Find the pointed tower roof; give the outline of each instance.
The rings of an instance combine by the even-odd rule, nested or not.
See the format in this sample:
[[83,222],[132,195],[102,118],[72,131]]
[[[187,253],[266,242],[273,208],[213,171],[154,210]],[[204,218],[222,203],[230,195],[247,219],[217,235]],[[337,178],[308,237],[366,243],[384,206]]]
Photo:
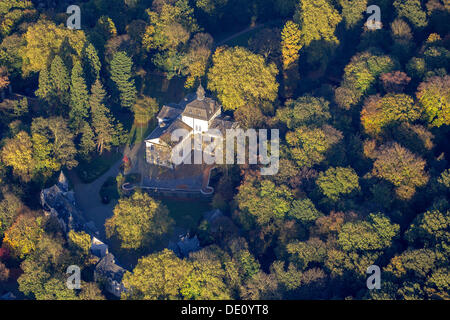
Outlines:
[[200,84],[198,88],[196,93],[197,95],[197,100],[201,100],[200,101],[204,100],[205,96],[205,91],[201,84]]
[[58,180],[58,185],[62,191],[63,191],[67,192],[69,188],[68,180],[67,179],[63,172],[64,171],[61,171]]

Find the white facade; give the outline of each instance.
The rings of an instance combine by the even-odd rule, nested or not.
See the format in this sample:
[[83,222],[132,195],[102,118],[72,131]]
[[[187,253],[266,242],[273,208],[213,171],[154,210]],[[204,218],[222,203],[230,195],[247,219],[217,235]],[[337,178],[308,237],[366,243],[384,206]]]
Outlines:
[[193,128],[193,132],[194,134],[201,133],[207,131],[209,127],[208,125],[208,121],[205,120],[195,119],[191,117],[186,116],[182,116],[181,119],[181,120],[192,128]]
[[[213,100],[206,97],[203,87],[199,86],[195,99],[186,104],[180,103],[179,107],[167,105],[163,107],[157,117],[159,128],[156,128],[145,141],[147,163],[159,165],[174,168],[174,164],[171,157],[172,152],[180,154],[182,149],[185,153],[188,148],[192,150],[191,138],[196,135],[204,135],[211,129],[214,119],[221,115],[221,107]],[[171,133],[175,132],[176,129],[183,129],[190,133],[177,143],[169,141]],[[189,101],[186,98],[184,102]]]

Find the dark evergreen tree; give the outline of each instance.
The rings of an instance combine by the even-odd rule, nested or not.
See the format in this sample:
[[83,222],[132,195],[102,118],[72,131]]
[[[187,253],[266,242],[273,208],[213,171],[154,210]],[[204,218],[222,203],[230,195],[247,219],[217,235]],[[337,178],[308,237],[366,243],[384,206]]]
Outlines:
[[74,129],[79,130],[82,128],[83,122],[88,117],[89,113],[89,103],[88,92],[84,78],[83,71],[82,67],[80,62],[76,62],[72,70],[71,80],[70,103],[70,110],[69,117],[70,115],[71,124]]
[[69,93],[68,95],[70,84],[70,77],[69,72],[63,61],[59,56],[55,56],[51,64],[50,69],[50,79],[52,83],[54,96],[53,95],[52,103],[57,104],[59,103],[64,105],[68,105],[69,101]]
[[117,145],[118,143],[115,138],[118,133],[117,126],[115,129],[114,119],[110,113],[108,109],[104,104],[105,91],[100,81],[96,80],[91,89],[90,103],[92,118],[92,125],[95,135],[95,141],[97,150],[100,154],[105,150],[103,149],[109,150],[112,145]]
[[120,94],[120,100],[121,106],[127,108],[131,108],[134,104],[136,100],[137,92],[135,86],[134,79],[132,79],[132,68],[133,64],[131,59],[125,52],[122,51],[115,53],[113,58],[111,62],[111,78],[115,84],[117,89]]

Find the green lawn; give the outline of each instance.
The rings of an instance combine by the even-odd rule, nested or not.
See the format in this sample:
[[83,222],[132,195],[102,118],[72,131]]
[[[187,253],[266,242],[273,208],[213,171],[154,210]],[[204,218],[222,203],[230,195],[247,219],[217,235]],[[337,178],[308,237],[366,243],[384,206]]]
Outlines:
[[[161,199],[160,201],[166,205],[170,211],[170,215],[175,221],[177,227],[187,230],[195,230],[202,218],[203,214],[207,211],[212,210],[208,201],[192,200],[188,201],[168,199]],[[160,251],[167,247],[168,242],[171,236],[170,234],[166,234],[163,238],[150,246],[139,250],[131,250],[121,249],[119,244],[116,240],[112,239],[108,242],[118,261],[125,267],[130,268],[136,265],[139,259],[143,256]]]
[[175,77],[168,81],[164,76],[160,75],[152,74],[148,74],[143,81],[144,81],[142,93],[147,96],[149,96],[156,99],[160,105],[168,103],[177,103],[181,101],[185,95],[189,90],[186,91],[184,87],[184,79]]
[[128,144],[131,145],[142,143],[147,136],[155,129],[156,125],[156,118],[154,118],[145,126],[136,126],[134,123],[130,131],[129,136]]
[[262,27],[257,27],[257,28],[250,30],[249,31],[238,36],[237,37],[225,42],[224,45],[227,45],[232,47],[237,46],[239,46],[247,48],[249,40],[261,30],[262,30]]
[[100,197],[103,201],[103,199],[107,198],[108,204],[111,199],[119,199],[120,197],[119,193],[117,189],[117,185],[116,178],[114,177],[109,177],[102,186],[99,192]]
[[175,220],[176,226],[184,229],[195,230],[200,222],[204,213],[212,209],[209,201],[201,200],[185,200],[165,199],[160,200],[167,206],[170,212],[170,216]]
[[[237,37],[223,43],[223,45],[234,46],[239,46],[247,48],[249,40],[253,37],[259,32],[265,28],[272,28],[276,27],[281,28],[283,27],[282,21],[276,20],[255,27],[255,28],[251,29],[244,33],[238,36]],[[228,37],[224,36],[223,35],[222,39],[226,39]],[[227,35],[231,37],[232,34]],[[216,41],[219,42],[221,41]]]
[[108,171],[111,167],[113,165],[122,158],[122,154],[119,152],[106,152],[101,155],[94,158],[90,161],[80,161],[79,165],[77,166],[76,171],[78,175],[82,182],[86,184],[90,183],[94,181]]

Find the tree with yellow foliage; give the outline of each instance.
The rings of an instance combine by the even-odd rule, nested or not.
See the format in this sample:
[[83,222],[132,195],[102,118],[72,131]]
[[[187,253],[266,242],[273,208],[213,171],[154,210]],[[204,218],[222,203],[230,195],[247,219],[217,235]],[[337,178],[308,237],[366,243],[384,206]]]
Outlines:
[[23,49],[23,59],[24,63],[22,67],[25,76],[31,72],[37,72],[47,67],[50,63],[49,59],[60,53],[64,46],[69,46],[70,51],[69,56],[73,62],[81,59],[83,50],[86,43],[86,38],[85,33],[81,30],[71,30],[63,26],[57,26],[52,22],[44,20],[40,20],[35,24],[30,26],[24,36],[26,43],[25,47]]
[[132,273],[128,272],[123,276],[123,283],[128,290],[123,294],[126,299],[152,300],[181,299],[181,294],[180,290],[192,268],[187,261],[177,257],[173,251],[166,249],[163,251],[141,258]]
[[283,72],[285,83],[284,89],[285,89],[284,95],[288,97],[292,96],[297,87],[296,85],[299,80],[299,72],[298,67],[300,53],[299,52],[302,47],[302,38],[301,31],[299,25],[290,20],[286,22],[286,23],[281,33],[281,46],[283,66]]
[[253,103],[258,104],[264,101],[272,102],[277,98],[278,88],[278,84],[276,78],[278,71],[275,63],[266,64],[263,57],[253,53],[243,47],[225,48],[222,47],[217,49],[213,57],[213,67],[209,69],[208,78],[208,89],[215,92],[226,110],[235,110],[249,103]]
[[376,177],[387,180],[395,186],[395,190],[398,197],[403,200],[409,200],[414,196],[417,187],[422,187],[428,182],[429,176],[425,170],[426,161],[414,154],[397,143],[391,143],[381,147],[374,163],[372,173]]
[[7,166],[11,166],[15,175],[19,176],[24,182],[30,181],[33,172],[32,159],[32,152],[33,154],[32,145],[33,145],[30,136],[24,131],[20,131],[14,138],[5,140],[5,143],[1,151],[1,159],[3,163]]
[[314,41],[323,40],[337,43],[339,42],[335,34],[335,30],[338,24],[341,22],[342,18],[338,12],[328,0],[300,0],[297,10],[294,16],[294,21],[301,26],[303,45],[308,46]]
[[5,232],[5,236],[3,242],[9,247],[10,247],[15,255],[20,258],[23,258],[30,253],[36,249],[39,241],[42,237],[44,233],[43,224],[43,218],[32,213],[27,213],[19,216],[14,224]]
[[299,25],[289,19],[286,23],[281,33],[281,41],[283,64],[283,69],[285,70],[289,69],[292,65],[298,63],[299,56],[299,52],[302,47],[302,38],[301,31]]
[[414,102],[413,98],[405,94],[389,94],[381,98],[379,95],[369,97],[366,101],[363,109],[361,112],[361,122],[366,132],[371,135],[377,135],[386,127],[399,122],[413,122],[419,118],[421,114],[421,110],[419,108]]
[[418,88],[417,97],[420,104],[424,109],[427,120],[432,127],[439,127],[443,125],[450,125],[450,76],[447,76],[441,77],[433,77],[422,83]]
[[131,249],[137,249],[142,248],[163,235],[168,232],[173,222],[168,214],[168,210],[164,205],[150,197],[147,193],[140,192],[136,192],[129,198],[120,199],[114,210],[114,215],[105,222],[106,234],[108,238],[114,237],[120,240],[122,248]]

